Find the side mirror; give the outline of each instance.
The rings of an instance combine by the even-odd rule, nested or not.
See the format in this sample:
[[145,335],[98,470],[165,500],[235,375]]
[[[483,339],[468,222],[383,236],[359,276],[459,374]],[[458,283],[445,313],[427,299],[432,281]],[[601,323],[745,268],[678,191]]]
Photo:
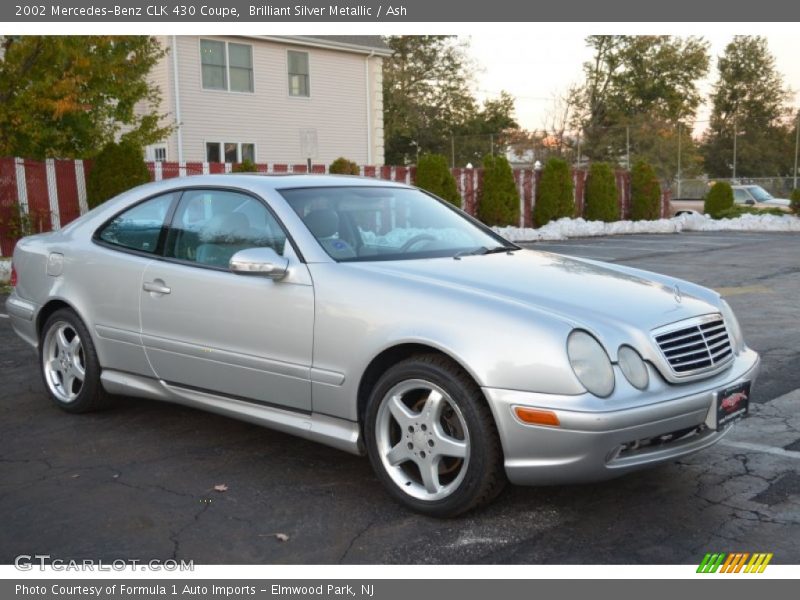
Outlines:
[[751,205],[749,206],[755,205],[755,201],[752,199],[747,199],[745,202],[746,205]]
[[276,280],[282,279],[287,274],[289,263],[288,259],[279,255],[271,248],[265,247],[261,248],[252,248],[239,251],[232,256],[229,262],[229,269],[234,273],[241,275],[261,276]]

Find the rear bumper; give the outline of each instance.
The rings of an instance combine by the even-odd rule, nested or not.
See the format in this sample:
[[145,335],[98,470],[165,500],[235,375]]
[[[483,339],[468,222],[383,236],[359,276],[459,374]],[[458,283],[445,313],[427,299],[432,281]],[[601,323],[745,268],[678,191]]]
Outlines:
[[22,339],[35,348],[38,346],[38,337],[36,333],[35,317],[39,308],[35,303],[20,298],[13,290],[4,305],[13,329]]
[[[670,385],[658,381],[652,393],[638,393],[643,403],[620,410],[602,411],[570,410],[569,407],[581,404],[580,397],[543,394],[488,388],[483,388],[497,422],[504,452],[506,473],[512,483],[524,485],[566,484],[604,480],[693,453],[712,445],[729,433],[733,424],[719,431],[706,427],[717,391],[740,382],[756,380],[759,367],[759,356],[751,350],[745,350],[735,360],[731,368],[713,378],[692,384]],[[557,414],[561,426],[553,427],[526,424],[517,419],[513,410],[516,405],[549,410]],[[689,435],[658,443],[638,443],[685,430],[695,430]],[[608,404],[615,403],[612,395]]]

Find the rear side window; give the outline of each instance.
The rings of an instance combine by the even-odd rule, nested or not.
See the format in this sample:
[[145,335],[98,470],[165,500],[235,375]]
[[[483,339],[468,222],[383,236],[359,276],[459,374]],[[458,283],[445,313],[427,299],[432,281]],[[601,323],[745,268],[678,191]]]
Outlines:
[[149,253],[155,253],[157,249],[159,238],[164,227],[164,221],[171,205],[177,194],[171,193],[152,198],[133,207],[117,215],[98,232],[97,237],[107,243],[124,248]]
[[283,255],[287,239],[284,231],[263,203],[251,196],[242,193],[225,190],[187,190],[183,195],[172,220],[166,244],[166,257],[218,268],[228,268],[230,258],[240,250],[261,247],[268,247]]

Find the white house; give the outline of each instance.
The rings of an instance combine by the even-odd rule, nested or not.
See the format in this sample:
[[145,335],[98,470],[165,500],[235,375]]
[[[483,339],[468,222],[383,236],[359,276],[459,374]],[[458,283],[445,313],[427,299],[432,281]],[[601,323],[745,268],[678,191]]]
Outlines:
[[148,159],[167,161],[239,162],[247,158],[260,163],[304,163],[310,158],[316,163],[328,164],[341,155],[360,164],[384,164],[382,77],[382,60],[392,53],[379,36],[158,36],[169,53],[151,70],[150,78],[162,91],[161,111],[177,127],[168,140],[146,148]]

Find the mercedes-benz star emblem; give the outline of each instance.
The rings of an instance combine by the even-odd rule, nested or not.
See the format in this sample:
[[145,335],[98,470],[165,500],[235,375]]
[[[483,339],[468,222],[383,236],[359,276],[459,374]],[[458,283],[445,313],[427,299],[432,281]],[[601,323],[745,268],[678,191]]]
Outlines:
[[674,298],[677,303],[681,303],[682,301],[682,294],[680,289],[678,285],[675,285],[674,288],[673,292],[674,294]]

